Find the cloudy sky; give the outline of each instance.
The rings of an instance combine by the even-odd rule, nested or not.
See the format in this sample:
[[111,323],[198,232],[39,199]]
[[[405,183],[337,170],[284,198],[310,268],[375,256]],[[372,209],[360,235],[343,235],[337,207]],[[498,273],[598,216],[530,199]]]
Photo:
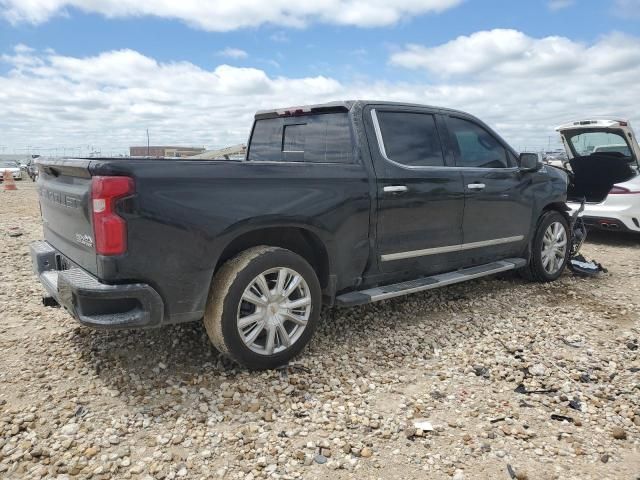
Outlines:
[[601,115],[629,117],[640,127],[640,0],[316,0],[312,1],[258,0],[211,1],[185,0],[0,0],[0,153],[59,153],[97,149],[107,154],[125,152],[130,144],[144,144],[148,127],[152,143],[219,147],[246,141],[255,109],[356,98],[408,101],[463,109],[487,121],[518,149],[558,145],[553,126],[575,118]]

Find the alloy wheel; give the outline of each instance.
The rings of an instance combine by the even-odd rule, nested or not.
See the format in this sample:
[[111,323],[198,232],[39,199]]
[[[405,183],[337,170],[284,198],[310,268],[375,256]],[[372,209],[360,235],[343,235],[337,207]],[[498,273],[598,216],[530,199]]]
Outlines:
[[566,256],[567,246],[567,232],[565,226],[560,222],[554,222],[549,225],[544,234],[542,248],[542,265],[544,269],[548,274],[552,275],[558,272],[563,266],[564,260]]
[[290,268],[280,267],[267,270],[254,278],[245,289],[238,306],[237,321],[237,326],[241,339],[248,348],[254,352],[263,355],[271,355],[279,353],[289,348],[299,339],[306,327],[311,314],[312,304],[311,292],[307,283],[301,274]]

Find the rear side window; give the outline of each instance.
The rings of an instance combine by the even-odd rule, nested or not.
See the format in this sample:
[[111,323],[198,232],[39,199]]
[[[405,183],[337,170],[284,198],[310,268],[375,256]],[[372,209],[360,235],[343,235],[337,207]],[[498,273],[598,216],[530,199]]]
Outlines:
[[453,143],[458,152],[456,164],[462,167],[491,168],[507,168],[509,165],[505,148],[498,142],[496,138],[483,128],[472,122],[460,118],[450,117],[448,120],[448,126],[451,133]]
[[256,121],[251,141],[248,161],[274,161],[320,163],[352,163],[353,159],[351,132],[347,112],[343,113],[333,113],[296,117],[265,119]]
[[444,166],[444,160],[434,116],[429,114],[408,112],[377,111],[376,115],[380,126],[385,151],[388,158],[393,161],[408,166]]
[[281,150],[283,125],[283,119],[279,118],[256,121],[254,127],[251,139],[248,160],[259,161],[280,161],[282,156]]

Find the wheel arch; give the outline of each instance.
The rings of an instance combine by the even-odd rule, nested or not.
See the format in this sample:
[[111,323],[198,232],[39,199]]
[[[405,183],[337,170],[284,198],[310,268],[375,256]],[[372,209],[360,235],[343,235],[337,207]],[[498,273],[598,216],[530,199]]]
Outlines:
[[552,211],[556,211],[562,214],[565,218],[569,224],[569,235],[571,235],[571,210],[568,205],[564,202],[550,202],[542,209],[536,222],[536,230],[538,226],[545,213]]
[[316,273],[322,290],[325,295],[334,296],[335,283],[332,279],[329,251],[325,241],[321,238],[320,234],[305,226],[296,225],[278,226],[263,225],[259,227],[238,232],[228,241],[222,249],[214,268],[214,276],[226,261],[234,257],[243,251],[256,246],[268,246],[284,248],[298,254],[308,262]]
[[570,219],[570,214],[571,210],[564,201],[553,201],[545,204],[538,212],[532,219],[531,230],[524,255],[528,262],[531,258],[532,243],[541,221],[546,213],[552,211],[556,211],[564,215],[568,222]]
[[543,208],[539,216],[539,218],[543,216],[542,215],[548,211],[553,210],[557,211],[563,214],[566,216],[567,212],[570,212],[571,210],[568,205],[564,202],[550,202]]

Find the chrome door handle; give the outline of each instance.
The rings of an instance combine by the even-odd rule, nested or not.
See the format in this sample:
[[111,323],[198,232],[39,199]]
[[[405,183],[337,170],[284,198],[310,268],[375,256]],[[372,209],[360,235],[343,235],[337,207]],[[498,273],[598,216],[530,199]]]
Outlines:
[[470,190],[482,190],[487,186],[483,183],[470,183],[472,184],[468,184],[467,187]]
[[403,185],[394,185],[390,186],[385,186],[382,190],[386,193],[403,193],[408,191],[408,187]]

